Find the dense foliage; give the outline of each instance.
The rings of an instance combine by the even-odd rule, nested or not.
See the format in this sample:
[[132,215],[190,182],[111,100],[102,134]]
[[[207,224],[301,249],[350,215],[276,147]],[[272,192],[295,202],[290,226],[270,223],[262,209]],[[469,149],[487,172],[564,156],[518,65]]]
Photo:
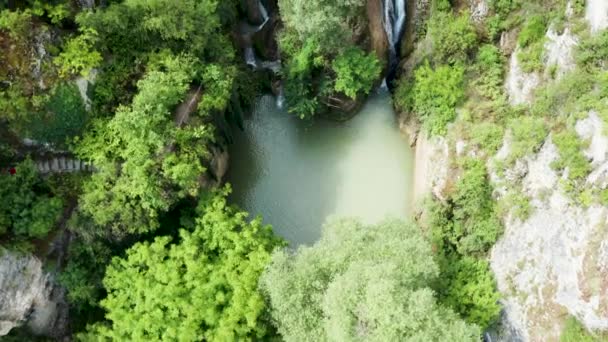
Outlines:
[[197,70],[194,58],[184,55],[163,57],[156,68],[150,70],[138,84],[139,91],[130,107],[119,107],[114,117],[108,121],[99,121],[92,132],[84,138],[79,147],[79,154],[86,160],[91,160],[98,170],[85,185],[81,203],[82,209],[94,219],[95,223],[102,226],[111,225],[117,234],[124,232],[144,232],[155,229],[158,225],[156,221],[159,211],[165,211],[179,198],[189,195],[196,195],[199,188],[198,177],[204,170],[200,160],[208,153],[204,146],[212,137],[209,128],[204,126],[181,129],[175,125],[170,110],[182,100]]
[[273,234],[269,226],[263,226],[260,219],[247,221],[248,214],[227,205],[225,197],[229,191],[224,190],[207,202],[202,202],[198,210],[200,214],[192,231],[181,229],[179,242],[171,243],[171,237],[156,237],[153,242],[137,243],[127,251],[125,258],[114,258],[108,267],[103,283],[109,295],[101,301],[101,306],[107,311],[106,318],[112,323],[108,325],[100,324],[90,328],[89,335],[82,338],[95,336],[117,340],[143,340],[150,341],[173,340],[203,340],[224,341],[262,339],[271,332],[264,322],[264,300],[258,291],[257,280],[270,258],[270,252],[281,243]]
[[415,114],[422,124],[423,129],[431,135],[442,135],[446,133],[448,124],[456,118],[456,105],[464,98],[463,85],[464,68],[457,66],[453,66],[443,65],[436,68],[432,68],[429,63],[425,63],[415,71],[413,83],[403,83],[400,87],[397,94],[397,104],[402,110],[411,111]]
[[372,53],[366,54],[361,47],[354,43],[354,32],[357,26],[361,24],[365,2],[360,0],[305,1],[299,0],[279,0],[279,6],[285,26],[279,36],[279,44],[286,61],[286,81],[285,94],[289,111],[301,118],[310,118],[319,113],[330,110],[340,111],[347,99],[342,99],[342,94],[354,100],[370,91],[380,74],[382,67],[376,55]]
[[339,341],[440,340],[477,341],[480,333],[477,327],[465,324],[450,311],[437,304],[430,283],[438,276],[438,268],[433,260],[430,244],[425,241],[415,225],[398,221],[389,221],[373,226],[366,226],[354,220],[342,220],[329,223],[325,226],[321,240],[311,247],[301,247],[293,254],[288,251],[279,251],[273,255],[272,262],[261,281],[263,290],[269,297],[272,315],[285,341],[299,341],[308,340],[323,341],[334,340]]
[[0,203],[0,234],[10,233],[20,236],[39,238],[45,237],[49,231],[53,228],[60,218],[63,211],[63,202],[61,198],[49,195],[50,190],[40,177],[36,168],[31,160],[26,160],[15,167],[15,174],[13,175],[6,171],[0,174],[0,195],[3,199]]

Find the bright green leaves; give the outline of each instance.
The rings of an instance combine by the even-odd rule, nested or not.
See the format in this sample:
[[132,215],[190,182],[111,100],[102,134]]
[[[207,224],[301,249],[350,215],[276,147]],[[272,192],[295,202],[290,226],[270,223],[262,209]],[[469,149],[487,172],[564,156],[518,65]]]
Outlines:
[[286,30],[294,32],[301,42],[311,39],[317,41],[324,53],[337,51],[349,46],[353,32],[352,28],[360,18],[355,17],[362,14],[366,1],[360,0],[279,0],[278,3],[281,13],[281,17],[286,26]]
[[397,221],[389,221],[373,226],[365,226],[353,220],[332,221],[325,227],[321,240],[311,247],[300,247],[295,254],[285,251],[279,251],[273,255],[272,262],[262,278],[261,283],[270,300],[272,315],[283,338],[287,341],[352,341],[441,340],[468,341],[477,340],[480,332],[476,327],[467,325],[461,321],[450,311],[438,306],[429,285],[438,274],[438,267],[434,262],[430,246],[415,225]]
[[53,62],[58,66],[60,74],[64,77],[71,75],[79,74],[86,77],[92,69],[99,66],[102,61],[102,56],[94,47],[98,39],[97,31],[91,28],[83,28],[79,35],[67,41],[62,52]]
[[170,237],[158,237],[151,243],[138,243],[129,249],[125,258],[115,258],[108,268],[103,282],[109,295],[100,303],[107,311],[107,319],[111,322],[110,326],[97,325],[85,339],[108,338],[116,340],[177,341],[192,341],[196,340],[223,341],[262,339],[269,333],[263,323],[264,301],[258,290],[258,278],[269,260],[271,251],[281,243],[272,233],[271,227],[262,225],[260,218],[249,222],[246,213],[227,205],[225,197],[230,190],[225,189],[206,202],[201,203],[199,211],[202,215],[195,220],[195,229],[191,232],[181,229],[179,242],[171,243]]
[[236,68],[222,66],[218,64],[207,64],[202,73],[202,81],[204,88],[203,95],[198,107],[199,111],[203,114],[209,114],[215,111],[221,111],[225,110],[231,97],[232,90],[235,76],[236,76]]
[[380,74],[382,68],[375,54],[367,54],[359,48],[350,48],[336,58],[332,65],[332,70],[336,73],[335,88],[336,91],[341,91],[354,100],[360,92],[368,94],[373,84]]
[[93,133],[85,137],[79,147],[81,157],[92,162],[99,170],[85,185],[85,191],[81,199],[81,207],[99,226],[112,225],[116,234],[153,231],[158,225],[156,221],[159,212],[166,211],[177,199],[198,193],[198,177],[204,169],[201,160],[207,152],[204,146],[212,137],[210,128],[194,127],[183,131],[174,125],[171,111],[183,98],[196,72],[195,61],[191,56],[170,56],[147,74],[138,84],[139,91],[130,107],[120,107],[114,118],[106,122],[98,122]]
[[462,63],[467,59],[467,55],[475,45],[477,41],[477,36],[467,13],[456,16],[450,11],[446,12],[438,11],[434,13],[429,22],[429,34],[431,38],[433,46],[433,61],[439,64],[444,63],[451,64]]
[[447,125],[455,119],[456,115],[456,106],[464,99],[464,69],[459,66],[451,66],[445,65],[439,66],[434,69],[426,62],[415,71],[413,83],[402,81],[397,91],[397,105],[402,109],[414,112],[421,122],[424,130],[431,135],[444,135],[447,131]]
[[10,232],[21,237],[44,238],[59,220],[63,211],[63,202],[60,198],[49,196],[35,166],[31,160],[27,160],[16,166],[15,176],[4,172],[0,177],[0,196],[3,200],[0,204],[0,234]]
[[478,325],[483,328],[487,327],[496,321],[499,316],[501,308],[499,302],[500,296],[496,289],[496,283],[487,261],[469,257],[461,258],[446,258],[442,265],[442,275],[439,282],[439,290],[441,301],[452,308],[464,318],[467,322]]
[[591,166],[589,161],[583,152],[588,144],[581,140],[573,128],[556,133],[551,137],[559,152],[559,158],[550,165],[554,168],[561,171],[568,170],[568,179],[572,181],[580,180],[580,181],[585,179],[591,171]]

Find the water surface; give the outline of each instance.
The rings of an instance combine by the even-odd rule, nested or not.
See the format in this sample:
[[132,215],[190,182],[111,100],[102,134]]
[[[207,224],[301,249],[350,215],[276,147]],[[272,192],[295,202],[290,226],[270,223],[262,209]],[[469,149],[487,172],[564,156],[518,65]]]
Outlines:
[[387,216],[406,218],[411,198],[412,152],[406,140],[400,135],[388,92],[381,92],[371,96],[360,112],[348,122],[340,123],[321,120],[313,122],[304,122],[277,108],[274,97],[265,96],[260,99],[251,117],[245,121],[245,131],[235,133],[235,141],[230,150],[231,164],[228,180],[233,186],[232,200],[254,215],[262,215],[264,222],[272,224],[275,231],[293,244],[312,244],[319,238],[322,224],[330,215],[351,216],[358,217],[366,222],[373,223]]

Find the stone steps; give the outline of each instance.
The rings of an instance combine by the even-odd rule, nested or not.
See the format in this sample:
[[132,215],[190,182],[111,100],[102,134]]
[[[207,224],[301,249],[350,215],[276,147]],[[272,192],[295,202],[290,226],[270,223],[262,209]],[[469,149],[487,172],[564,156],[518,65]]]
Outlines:
[[49,159],[45,159],[36,161],[36,165],[39,172],[43,174],[56,173],[86,172],[90,172],[95,171],[94,167],[84,161],[64,156],[60,156]]

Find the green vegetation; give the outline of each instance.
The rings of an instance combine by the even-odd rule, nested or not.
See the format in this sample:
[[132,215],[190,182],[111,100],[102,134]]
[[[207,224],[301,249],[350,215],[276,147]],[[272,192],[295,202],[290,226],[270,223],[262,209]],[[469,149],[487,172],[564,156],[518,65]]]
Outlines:
[[397,91],[397,105],[401,110],[410,111],[416,114],[421,123],[424,130],[431,135],[443,135],[446,133],[448,124],[456,118],[456,106],[464,98],[463,83],[464,69],[459,66],[451,66],[443,65],[434,69],[426,62],[415,71],[414,79],[412,83],[402,81]]
[[509,126],[512,136],[510,155],[507,161],[511,163],[518,159],[528,155],[536,153],[540,149],[548,134],[544,120],[542,118],[530,117],[524,117],[511,120]]
[[566,169],[568,170],[568,178],[571,180],[581,180],[587,176],[591,169],[589,162],[582,152],[586,147],[575,132],[569,131],[564,131],[553,136],[553,140],[558,149],[560,157],[552,165],[553,168],[562,171]]
[[399,340],[444,340],[473,341],[479,339],[480,331],[476,326],[465,324],[452,312],[438,305],[429,284],[438,276],[438,268],[433,260],[430,244],[423,239],[418,228],[412,224],[395,221],[389,221],[373,226],[365,226],[353,220],[342,220],[329,223],[325,226],[321,240],[311,247],[300,247],[294,255],[283,250],[274,254],[270,265],[261,280],[262,288],[270,299],[272,317],[276,321],[280,334],[288,341],[313,340],[320,341],[329,339],[378,341]]
[[340,112],[347,100],[344,96],[354,100],[370,91],[372,86],[379,76],[382,69],[381,63],[373,53],[367,54],[354,41],[354,32],[358,24],[356,17],[364,15],[365,1],[359,0],[351,1],[339,0],[325,1],[279,0],[279,6],[285,26],[281,32],[278,41],[286,62],[286,78],[285,95],[289,112],[303,119],[309,119],[317,114],[333,110]]
[[372,86],[381,70],[381,66],[376,57],[372,54],[365,54],[360,48],[350,48],[336,58],[332,65],[332,70],[336,73],[335,90],[342,92],[351,98],[356,99],[358,93],[362,92],[368,94]]
[[443,63],[454,64],[461,62],[467,59],[467,55],[473,50],[477,41],[477,37],[472,25],[471,25],[468,13],[463,13],[457,16],[450,12],[438,11],[430,18],[428,25],[428,32],[433,45],[433,52],[432,57],[434,62],[439,64]]
[[90,70],[98,66],[102,60],[100,53],[92,49],[98,37],[97,32],[93,29],[85,29],[81,34],[67,42],[63,52],[55,59],[55,63],[58,65],[60,74],[65,76],[71,74],[80,74],[83,76],[87,76]]
[[81,98],[79,91],[74,84],[59,83],[55,88],[51,90],[49,98],[39,112],[32,115],[32,121],[29,126],[28,130],[33,138],[37,140],[51,143],[57,146],[64,147],[68,142],[82,133],[84,129],[88,119],[84,104]]
[[63,211],[63,202],[61,198],[50,196],[48,187],[41,179],[35,166],[31,160],[26,160],[15,167],[16,172],[13,176],[4,171],[0,176],[0,196],[3,200],[0,204],[0,234],[12,233],[18,237],[42,238],[46,236],[59,220]]
[[93,131],[83,139],[78,150],[83,159],[90,160],[99,169],[85,185],[80,205],[83,211],[92,217],[97,226],[110,226],[116,235],[154,230],[158,225],[156,219],[160,211],[167,211],[175,201],[188,195],[196,195],[199,189],[198,176],[205,170],[200,159],[208,154],[204,144],[212,139],[210,129],[203,126],[180,130],[173,121],[169,110],[180,102],[196,74],[196,62],[191,56],[165,57],[159,61],[158,70],[151,70],[138,84],[139,91],[130,107],[120,107],[112,119],[98,121]]
[[[416,20],[405,29],[420,34],[399,53],[402,59],[396,71],[395,108],[416,118],[426,136],[441,136],[448,145],[447,182],[421,211],[416,223],[388,220],[371,226],[351,219],[330,220],[317,244],[290,249],[261,221],[229,203],[230,185],[222,186],[217,151],[224,151],[232,140],[232,128],[239,125],[260,94],[283,85],[288,111],[299,118],[347,117],[380,82],[387,62],[376,36],[385,34],[372,17],[375,3],[362,0],[278,0],[278,8],[266,7],[271,17],[262,31],[253,34],[245,13],[253,2],[208,0],[127,0],[95,1],[95,10],[84,10],[80,1],[62,0],[0,1],[0,197],[0,239],[3,247],[45,259],[45,269],[68,291],[71,336],[84,341],[232,340],[341,341],[479,341],[481,332],[498,322],[501,298],[489,262],[489,252],[502,234],[504,219],[527,220],[539,200],[545,201],[552,188],[530,198],[521,182],[491,184],[489,172],[502,177],[522,159],[533,156],[550,140],[559,154],[551,166],[560,175],[559,185],[577,207],[608,205],[608,188],[587,181],[593,165],[584,152],[590,143],[578,135],[575,124],[592,113],[608,124],[608,30],[590,34],[582,18],[586,6],[583,0],[571,0],[574,17],[565,15],[566,0],[488,0],[488,17],[473,19],[462,3],[445,0],[432,1],[428,13],[417,7]],[[531,103],[512,107],[504,90],[507,58],[515,52],[524,72],[537,72],[542,81]],[[577,36],[576,66],[571,73],[545,64],[546,33],[549,28],[561,34],[566,29]],[[278,44],[282,66],[279,72],[248,68],[240,55],[245,47],[254,46],[257,53]],[[57,156],[81,160],[94,166],[92,172],[39,174],[35,162]],[[561,341],[603,341],[607,337],[587,330],[572,316],[565,323]],[[89,77],[88,102],[84,102],[75,80]],[[14,330],[6,340],[30,340],[25,329]],[[503,143],[509,152],[505,159],[495,158]]]
[[153,242],[138,243],[129,249],[124,258],[114,258],[108,267],[103,283],[109,295],[100,302],[111,325],[99,324],[89,328],[89,334],[81,337],[87,339],[92,338],[120,340],[217,340],[224,341],[262,339],[271,333],[264,323],[264,300],[258,290],[257,281],[270,257],[270,252],[281,243],[273,235],[269,226],[263,226],[260,219],[247,222],[248,214],[227,205],[225,197],[230,189],[224,189],[207,202],[202,202],[197,211],[202,215],[195,219],[195,225],[192,231],[181,229],[179,242],[171,243],[171,237],[156,237]]
[[566,321],[566,323],[561,333],[560,342],[600,342],[608,340],[608,335],[604,334],[599,334],[591,333],[585,329],[579,321],[574,317],[569,317]]

